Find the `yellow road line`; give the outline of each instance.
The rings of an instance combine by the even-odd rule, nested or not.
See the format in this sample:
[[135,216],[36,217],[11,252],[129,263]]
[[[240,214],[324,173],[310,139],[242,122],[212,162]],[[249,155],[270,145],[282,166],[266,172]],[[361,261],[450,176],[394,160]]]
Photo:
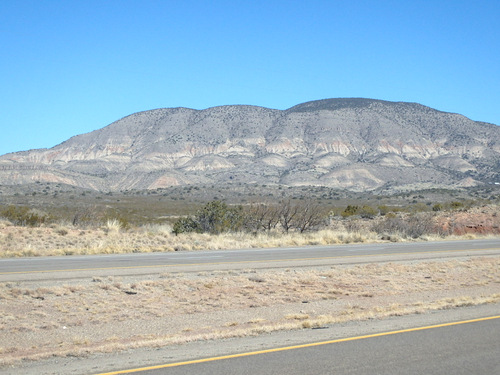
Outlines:
[[392,331],[374,334],[352,337],[332,340],[299,345],[263,350],[229,355],[186,361],[140,368],[95,374],[98,375],[109,375],[128,374],[138,372],[181,366],[186,365],[203,363],[227,359],[237,358],[277,352],[284,351],[307,348],[337,343],[371,338],[391,335],[432,329],[459,325],[496,319],[500,319],[500,315],[494,316],[469,320],[441,324],[414,328]]
[[286,262],[318,260],[327,260],[347,258],[365,257],[388,256],[428,254],[463,252],[470,252],[489,251],[500,250],[499,248],[489,248],[485,249],[450,250],[425,251],[401,253],[368,254],[362,255],[349,255],[329,257],[305,258],[280,259],[262,260],[233,261],[223,262],[192,263],[180,264],[147,265],[141,266],[100,267],[92,268],[60,269],[62,270],[41,270],[23,271],[1,272],[0,275],[19,274],[48,273],[85,271],[104,270],[135,269],[152,268],[173,267],[194,266],[213,265],[236,264],[279,262]]

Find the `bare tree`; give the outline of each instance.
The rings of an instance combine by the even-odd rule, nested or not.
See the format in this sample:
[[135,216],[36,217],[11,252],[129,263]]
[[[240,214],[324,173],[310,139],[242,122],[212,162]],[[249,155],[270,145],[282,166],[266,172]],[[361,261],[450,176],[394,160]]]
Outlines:
[[311,200],[308,200],[296,206],[298,207],[297,214],[295,220],[295,228],[301,233],[313,229],[317,227],[324,222],[327,215],[325,210],[319,205],[315,203]]
[[284,231],[287,232],[294,227],[294,221],[299,211],[298,206],[292,203],[290,199],[282,202],[280,211],[279,216],[279,222]]
[[279,222],[280,208],[273,204],[269,204],[263,203],[250,206],[249,215],[248,214],[249,219],[247,225],[251,229],[257,231],[262,230],[269,231],[275,228]]
[[301,233],[318,227],[326,218],[326,211],[312,200],[298,201],[296,202],[288,199],[280,202],[279,205],[271,204],[257,204],[250,207],[246,227],[251,230],[256,231],[260,230],[269,231],[275,228],[279,225],[284,232],[288,232],[291,230],[295,230]]

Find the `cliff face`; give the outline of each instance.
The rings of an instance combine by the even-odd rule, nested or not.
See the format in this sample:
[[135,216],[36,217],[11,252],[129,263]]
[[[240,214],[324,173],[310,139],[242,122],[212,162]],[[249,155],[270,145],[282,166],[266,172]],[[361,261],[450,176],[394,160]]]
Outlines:
[[500,181],[500,126],[475,122],[461,115],[442,112],[418,104],[364,99],[328,99],[300,104],[284,111],[251,106],[223,106],[200,110],[181,108],[158,109],[133,114],[93,132],[76,136],[52,148],[12,153],[0,157],[0,177],[3,184],[19,184],[40,181],[60,182],[100,190],[148,189],[185,184],[231,182],[300,185],[320,185],[358,190],[375,189],[384,185],[444,186],[471,185],[484,181]]

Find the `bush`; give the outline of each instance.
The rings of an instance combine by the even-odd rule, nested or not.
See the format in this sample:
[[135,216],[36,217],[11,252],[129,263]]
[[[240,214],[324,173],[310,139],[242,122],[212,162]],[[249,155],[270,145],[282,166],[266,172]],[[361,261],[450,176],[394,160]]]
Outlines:
[[46,213],[37,209],[30,209],[29,207],[21,206],[9,206],[1,211],[0,215],[11,222],[13,225],[26,226],[30,226],[32,227],[39,226],[49,221],[50,216]]
[[192,218],[188,217],[184,217],[179,219],[174,223],[172,232],[176,235],[187,232],[201,232],[201,230],[198,225],[196,221]]
[[325,209],[317,204],[313,203],[311,200],[307,200],[304,202],[302,202],[297,205],[297,214],[295,218],[294,224],[294,228],[301,233],[312,230],[316,229],[325,223],[327,217],[327,213]]
[[72,221],[73,226],[80,227],[98,227],[104,223],[110,218],[106,218],[106,214],[104,210],[99,208],[96,206],[87,207],[78,209],[73,216]]
[[288,232],[291,230],[295,230],[301,233],[315,229],[324,223],[327,217],[327,213],[325,209],[310,199],[304,199],[298,202],[293,202],[289,199],[281,202],[276,211],[276,224],[279,224],[281,228],[284,232]]
[[376,209],[370,206],[366,205],[365,205],[358,210],[358,214],[363,218],[373,219],[376,215],[377,217],[378,212]]
[[355,205],[348,205],[345,210],[341,213],[341,216],[345,218],[351,216],[355,215],[358,213],[359,207]]
[[442,211],[443,209],[443,205],[439,203],[438,203],[434,205],[433,204],[432,211],[437,212]]
[[224,203],[220,201],[212,201],[205,205],[196,215],[195,220],[199,226],[202,232],[206,232],[214,234],[230,231],[239,231],[243,225],[244,219],[243,213],[241,207],[235,208],[229,207]]
[[257,232],[261,230],[266,231],[270,231],[276,228],[279,222],[280,218],[280,209],[278,205],[270,204],[255,204],[250,207],[248,212],[246,216],[245,224],[245,229],[251,232]]
[[277,205],[272,204],[268,205],[264,204],[252,206],[245,212],[241,206],[235,207],[230,207],[226,204],[220,201],[213,201],[208,203],[192,217],[182,217],[175,222],[173,228],[173,233],[177,234],[188,232],[192,232],[218,234],[224,232],[235,232],[244,230],[253,232],[264,231],[270,231],[279,225],[284,232],[292,230],[303,232],[315,229],[323,224],[327,215],[324,209],[310,200],[306,200],[294,203],[290,200],[286,200]]
[[181,218],[174,223],[173,232],[176,234],[187,232],[198,232],[216,234],[231,231],[237,231],[242,229],[245,221],[245,216],[241,207],[230,207],[226,204],[220,201],[213,201],[208,203],[196,213],[194,217],[187,217]]
[[378,208],[379,211],[381,216],[383,216],[393,211],[386,205],[382,205],[378,206]]
[[452,210],[456,210],[464,208],[464,204],[462,202],[456,201],[454,201],[450,203],[450,206]]
[[432,214],[424,213],[420,213],[404,216],[386,215],[383,220],[372,226],[372,230],[382,235],[391,235],[398,234],[408,238],[417,238],[427,234],[435,233],[436,229],[432,218]]

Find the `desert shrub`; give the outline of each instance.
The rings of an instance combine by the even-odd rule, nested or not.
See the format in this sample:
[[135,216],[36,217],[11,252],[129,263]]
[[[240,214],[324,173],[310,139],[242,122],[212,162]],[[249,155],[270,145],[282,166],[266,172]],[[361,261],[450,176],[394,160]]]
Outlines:
[[358,211],[358,213],[362,218],[366,218],[371,219],[375,217],[378,213],[377,209],[367,205],[363,205]]
[[252,206],[245,211],[241,206],[231,207],[221,201],[213,201],[208,203],[191,217],[182,217],[174,223],[173,230],[175,234],[191,232],[218,234],[224,232],[246,231],[250,232],[269,231],[279,227],[285,232],[292,230],[302,232],[317,229],[327,218],[326,211],[311,200],[304,200],[297,202],[286,200],[277,205],[273,204],[261,204]]
[[297,206],[297,212],[294,225],[295,229],[302,233],[306,231],[312,230],[316,229],[326,222],[327,216],[326,210],[319,205],[314,203],[310,200],[299,203]]
[[341,216],[345,218],[351,216],[358,214],[359,206],[355,205],[348,205],[344,211],[342,211]]
[[269,232],[279,227],[285,232],[294,231],[304,232],[316,229],[326,222],[329,215],[328,211],[314,200],[308,199],[302,199],[298,201],[288,199],[282,201],[278,204],[257,204],[250,207],[245,213],[245,221],[244,228],[252,232],[265,231]]
[[251,232],[266,231],[270,231],[276,228],[279,222],[280,212],[280,206],[273,204],[267,204],[264,203],[260,204],[255,204],[251,206],[248,210],[245,221],[244,226],[246,230]]
[[177,235],[181,233],[192,232],[201,232],[201,228],[198,225],[198,224],[193,218],[189,217],[184,217],[180,218],[174,223],[172,231],[175,235]]
[[202,209],[198,211],[195,217],[195,220],[199,226],[202,232],[206,232],[214,234],[230,231],[237,231],[242,228],[244,220],[243,212],[241,207],[229,207],[227,204],[220,201],[213,201],[206,204]]
[[352,233],[366,231],[366,221],[358,219],[359,218],[352,218],[347,220],[343,220],[343,227],[347,232]]
[[384,216],[385,215],[390,212],[392,212],[392,210],[386,205],[380,205],[376,208],[378,208],[380,215]]
[[103,209],[98,208],[96,205],[92,207],[87,207],[78,209],[75,213],[72,220],[72,225],[80,227],[97,227],[106,222],[109,218],[106,217],[106,214]]
[[311,199],[304,199],[298,201],[294,201],[290,199],[284,200],[277,205],[270,206],[265,214],[257,220],[265,223],[261,227],[268,231],[277,227],[281,228],[284,232],[297,231],[301,233],[315,229],[327,221],[328,213],[323,207]]
[[464,204],[462,202],[456,201],[452,201],[454,202],[450,202],[450,207],[452,210],[456,210],[464,208]]
[[395,206],[379,205],[377,208],[381,216],[383,216],[387,214],[397,213],[400,212],[404,212],[408,209],[400,206]]
[[433,205],[432,210],[432,211],[437,212],[442,211],[443,209],[443,205],[439,203],[437,203]]
[[194,217],[186,217],[178,219],[174,224],[173,231],[176,234],[187,232],[199,232],[215,234],[232,231],[238,231],[243,228],[245,221],[245,216],[241,207],[229,207],[226,203],[219,201],[212,201],[208,203],[201,209],[197,211]]
[[383,220],[376,223],[372,226],[372,230],[381,235],[393,235],[397,234],[409,238],[418,238],[426,234],[431,234],[436,232],[436,230],[433,219],[432,214],[426,213],[419,213],[415,214],[402,216],[403,215],[386,215]]
[[[378,215],[379,211],[379,210],[375,208],[368,205],[359,206],[355,205],[349,205],[342,211],[341,215],[343,218],[347,218],[353,216],[359,216],[363,218],[367,218],[371,219]],[[389,208],[386,206],[381,209]],[[386,213],[385,211],[384,214]]]
[[286,232],[290,231],[293,227],[295,223],[296,217],[298,214],[298,205],[293,203],[290,199],[280,203],[279,218],[279,223],[282,229]]
[[50,215],[40,210],[27,207],[23,206],[9,206],[2,210],[0,214],[3,217],[8,220],[14,225],[25,226],[29,226],[33,227],[42,225],[50,220]]

